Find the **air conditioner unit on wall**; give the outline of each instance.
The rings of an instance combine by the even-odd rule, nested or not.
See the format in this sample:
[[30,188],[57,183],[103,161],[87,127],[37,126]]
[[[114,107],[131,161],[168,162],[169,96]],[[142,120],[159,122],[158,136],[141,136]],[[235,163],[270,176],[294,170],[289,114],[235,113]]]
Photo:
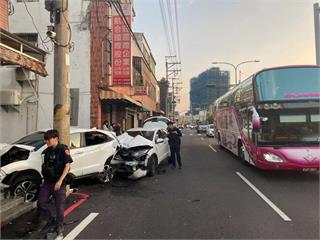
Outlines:
[[16,68],[16,80],[19,81],[26,81],[30,80],[32,81],[36,80],[36,74],[34,72],[27,70],[23,70],[23,68],[19,67],[20,68]]
[[21,103],[21,96],[20,91],[16,90],[0,90],[0,105],[20,105]]

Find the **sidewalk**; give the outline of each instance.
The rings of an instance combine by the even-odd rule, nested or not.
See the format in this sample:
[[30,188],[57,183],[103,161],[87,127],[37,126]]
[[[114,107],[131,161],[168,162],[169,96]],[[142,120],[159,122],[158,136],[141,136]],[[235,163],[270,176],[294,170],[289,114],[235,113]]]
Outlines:
[[[44,234],[40,234],[36,232],[36,228],[38,223],[38,213],[36,208],[31,211],[14,220],[1,228],[1,239],[43,239],[46,237]],[[76,203],[82,200],[81,196],[79,195],[74,194],[70,194],[68,198],[66,200],[66,204],[65,209],[67,209]],[[54,216],[55,212],[53,202],[50,204],[52,213]]]

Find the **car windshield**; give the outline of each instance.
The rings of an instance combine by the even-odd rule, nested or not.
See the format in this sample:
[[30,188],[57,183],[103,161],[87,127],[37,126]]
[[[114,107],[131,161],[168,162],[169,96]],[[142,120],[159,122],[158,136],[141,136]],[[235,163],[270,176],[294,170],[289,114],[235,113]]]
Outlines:
[[129,131],[127,132],[130,136],[135,137],[139,135],[151,141],[153,141],[154,131]]
[[262,112],[263,117],[262,128],[261,134],[259,134],[259,143],[262,145],[272,145],[291,144],[308,145],[310,144],[315,145],[319,144],[320,137],[319,127],[320,119],[320,115],[318,111],[301,111],[293,110],[284,112],[282,111],[267,110]]
[[307,67],[301,68],[291,68],[277,69],[265,71],[257,75],[256,79],[258,96],[260,101],[293,100],[309,100],[314,99],[318,100],[320,97],[320,93],[319,91],[320,87],[319,83],[320,75],[320,67]]
[[44,132],[35,132],[35,133],[28,135],[13,143],[14,144],[28,145],[29,146],[35,147],[35,150],[38,150],[40,148],[44,145],[45,145],[44,138]]

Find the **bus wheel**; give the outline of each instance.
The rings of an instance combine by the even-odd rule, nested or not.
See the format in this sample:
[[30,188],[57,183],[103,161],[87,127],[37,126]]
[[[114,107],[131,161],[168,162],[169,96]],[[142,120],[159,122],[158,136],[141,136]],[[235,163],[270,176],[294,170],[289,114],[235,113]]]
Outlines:
[[241,142],[239,142],[238,145],[238,157],[242,164],[246,166],[249,166],[250,165],[245,159],[244,151],[243,146]]

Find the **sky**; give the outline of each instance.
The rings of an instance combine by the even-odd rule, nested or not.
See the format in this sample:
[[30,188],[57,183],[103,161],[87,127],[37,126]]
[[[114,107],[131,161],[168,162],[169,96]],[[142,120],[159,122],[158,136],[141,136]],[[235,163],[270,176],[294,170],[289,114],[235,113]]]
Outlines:
[[[182,71],[180,76],[183,83],[183,88],[181,92],[181,100],[177,107],[177,111],[184,112],[189,110],[189,84],[191,78],[212,67],[212,62],[217,61],[229,62],[235,64],[249,60],[260,60],[260,62],[245,64],[240,67],[242,80],[261,69],[274,66],[300,64],[315,64],[315,46],[313,5],[317,0],[177,0],[178,8],[178,17],[180,33],[181,53],[181,65]],[[136,16],[133,23],[133,31],[144,32],[157,63],[156,74],[158,80],[165,76],[165,56],[169,54],[160,9],[159,0],[135,0],[134,5]],[[226,65],[217,65],[223,70],[230,70],[232,84],[234,81],[234,70]]]

